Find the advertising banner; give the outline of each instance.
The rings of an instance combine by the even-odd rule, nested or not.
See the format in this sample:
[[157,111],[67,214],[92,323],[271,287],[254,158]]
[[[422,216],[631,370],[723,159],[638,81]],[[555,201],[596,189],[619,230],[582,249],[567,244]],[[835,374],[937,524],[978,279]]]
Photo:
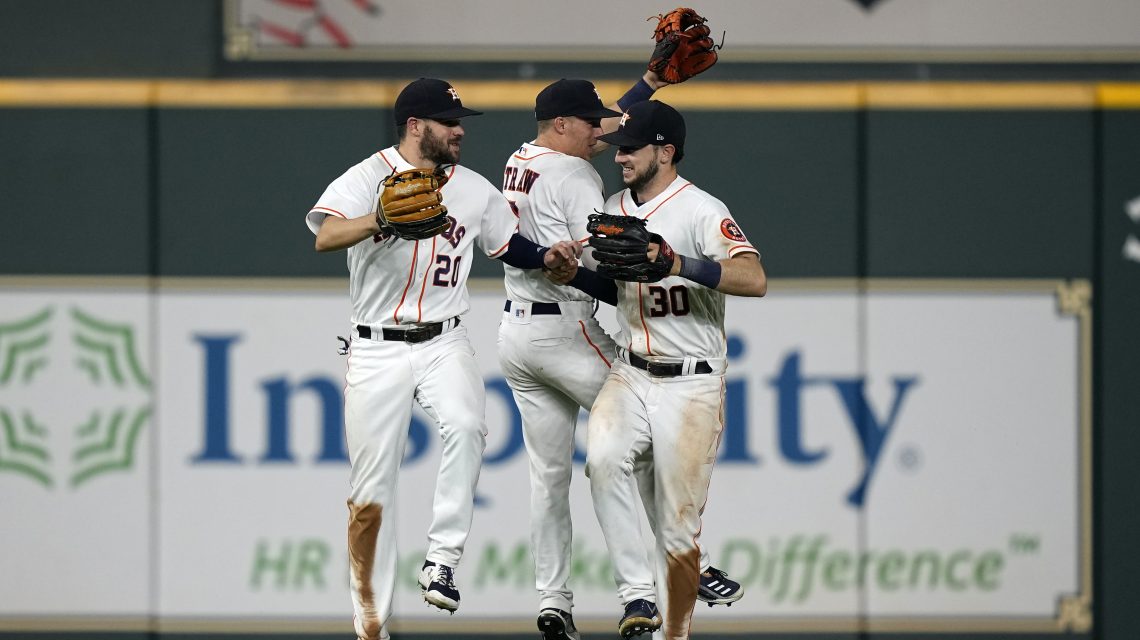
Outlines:
[[[1089,449],[1089,332],[1087,283],[1025,281],[979,285],[968,282],[879,282],[860,292],[852,283],[775,283],[765,299],[728,298],[725,427],[701,536],[715,565],[743,583],[746,596],[731,609],[697,610],[694,629],[852,629],[858,620],[882,629],[1087,629],[1090,592]],[[343,431],[344,357],[336,351],[349,330],[347,294],[341,289],[274,289],[253,285],[162,287],[152,299],[144,292],[1,291],[0,303],[0,498],[7,514],[0,538],[0,620],[51,615],[156,616],[162,629],[300,624],[339,630],[351,621],[346,547],[348,468]],[[398,629],[459,621],[472,630],[531,630],[538,603],[529,548],[528,465],[519,415],[497,364],[496,337],[504,297],[494,288],[476,287],[461,326],[474,346],[486,382],[488,439],[472,531],[456,578],[464,600],[452,620],[423,604],[414,579],[424,557],[441,441],[432,420],[417,408],[412,420],[394,517],[399,542]],[[609,628],[621,610],[583,469],[587,413],[580,414],[573,492],[575,617]],[[612,310],[598,315],[612,329]]]
[[[1033,0],[1033,19],[1028,19],[1024,3],[1012,0],[763,0],[718,0],[695,7],[707,20],[715,41],[726,45],[721,55],[731,61],[828,61],[833,62],[911,60],[1027,61],[1037,59],[1134,60],[1140,57],[1136,25],[1140,23],[1140,5],[1122,0]],[[579,0],[570,12],[565,5],[524,0],[483,0],[476,2],[421,0],[414,7],[390,0],[355,0],[351,2],[320,2],[313,0],[227,0],[225,7],[225,52],[230,59],[315,60],[490,60],[526,64],[541,61],[647,61],[657,14],[670,11],[673,5],[638,2],[614,3],[603,0]]]

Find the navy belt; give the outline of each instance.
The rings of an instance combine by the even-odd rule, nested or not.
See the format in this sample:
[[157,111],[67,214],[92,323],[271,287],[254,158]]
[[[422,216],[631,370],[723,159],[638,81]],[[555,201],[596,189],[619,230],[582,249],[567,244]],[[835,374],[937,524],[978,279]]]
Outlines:
[[[631,352],[627,352],[628,360],[629,364],[640,369],[645,370],[652,376],[659,377],[674,377],[683,375],[683,363],[665,363],[648,361]],[[694,373],[701,374],[705,374],[712,373],[712,368],[707,361],[700,361],[695,364]]]
[[[418,343],[427,341],[439,336],[443,333],[445,322],[436,322],[417,326],[407,329],[382,328],[382,339],[386,341],[401,341],[409,343]],[[374,332],[371,327],[364,325],[357,325],[356,329],[361,339],[373,339]],[[458,326],[461,321],[456,317],[453,327]]]
[[[531,303],[531,315],[561,315],[561,309],[558,303]],[[504,312],[510,312],[513,301],[507,300],[504,306]]]

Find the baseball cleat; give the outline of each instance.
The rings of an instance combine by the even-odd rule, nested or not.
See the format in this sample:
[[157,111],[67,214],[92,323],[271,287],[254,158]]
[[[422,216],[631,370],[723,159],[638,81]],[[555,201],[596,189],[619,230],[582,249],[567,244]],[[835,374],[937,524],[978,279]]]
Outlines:
[[542,640],[580,640],[580,635],[576,628],[571,613],[555,608],[545,608],[540,613],[537,619],[537,625]]
[[624,640],[645,633],[651,633],[658,630],[663,622],[655,603],[642,599],[636,599],[626,604],[624,616],[619,623],[619,633]]
[[719,604],[729,606],[743,597],[743,591],[739,583],[728,578],[725,572],[710,566],[707,571],[701,574],[698,592],[698,599],[707,603],[709,607]]
[[453,614],[459,608],[460,594],[454,582],[454,569],[445,565],[439,564],[429,561],[425,561],[418,578],[424,600],[430,605]]

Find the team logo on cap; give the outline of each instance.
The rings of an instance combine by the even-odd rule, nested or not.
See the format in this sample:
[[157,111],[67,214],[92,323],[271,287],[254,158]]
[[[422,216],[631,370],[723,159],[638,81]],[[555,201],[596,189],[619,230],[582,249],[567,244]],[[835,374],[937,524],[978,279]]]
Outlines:
[[456,101],[460,101],[460,98],[457,92],[454,88],[450,87],[449,86],[447,90],[450,95],[451,95],[452,99]]
[[722,220],[720,227],[723,235],[731,240],[738,242],[746,242],[747,240],[738,226],[732,219],[727,218]]
[[629,113],[624,113],[621,117],[620,121],[619,122],[619,128],[625,126],[630,117]]

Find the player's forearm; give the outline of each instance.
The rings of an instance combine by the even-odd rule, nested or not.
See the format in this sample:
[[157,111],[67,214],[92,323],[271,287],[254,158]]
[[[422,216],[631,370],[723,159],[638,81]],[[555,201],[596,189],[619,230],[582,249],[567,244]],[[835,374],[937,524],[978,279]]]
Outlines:
[[765,295],[767,288],[766,275],[757,255],[750,253],[746,253],[726,260],[712,261],[680,255],[675,260],[669,274],[679,276],[726,294],[750,297],[760,297]]
[[724,260],[718,261],[722,269],[721,281],[717,287],[717,291],[731,295],[751,297],[761,297],[765,295],[767,290],[767,280],[765,271],[757,255],[750,253],[746,253]]
[[375,216],[365,216],[358,218],[346,219],[328,215],[322,223],[316,238],[315,249],[319,252],[328,252],[340,250],[353,246],[363,240],[379,233],[380,229]]
[[614,281],[603,277],[588,268],[579,266],[573,278],[566,284],[586,293],[600,301],[615,306],[617,303],[617,287]]
[[643,75],[642,79],[647,84],[655,91],[669,85],[669,83],[662,80],[656,72],[648,70]]

